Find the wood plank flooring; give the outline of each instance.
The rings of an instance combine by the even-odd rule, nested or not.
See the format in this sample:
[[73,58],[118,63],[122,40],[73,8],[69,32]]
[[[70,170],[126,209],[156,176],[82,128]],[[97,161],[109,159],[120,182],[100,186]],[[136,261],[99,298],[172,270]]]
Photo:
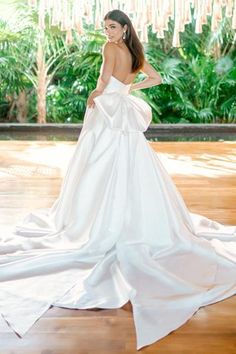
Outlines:
[[[131,304],[127,303],[122,309],[104,310],[76,310],[62,309],[53,307],[38,321],[22,339],[16,336],[3,321],[0,321],[0,354],[88,354],[92,353],[101,354],[127,354],[136,353],[136,343]],[[182,195],[190,211],[199,213],[223,223],[236,225],[236,142],[159,142],[150,144],[159,154],[160,158]],[[13,225],[29,211],[33,209],[50,206],[58,194],[63,176],[75,146],[75,142],[34,141],[0,141],[0,211],[1,229],[7,228],[9,224]],[[218,303],[202,308],[184,325],[161,340],[139,351],[143,353],[174,354],[236,354],[236,295]]]

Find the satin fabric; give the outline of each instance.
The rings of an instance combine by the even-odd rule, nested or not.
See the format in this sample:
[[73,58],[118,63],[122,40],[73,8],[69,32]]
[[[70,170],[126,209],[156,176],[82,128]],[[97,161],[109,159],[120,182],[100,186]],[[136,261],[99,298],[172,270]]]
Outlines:
[[12,329],[22,337],[35,322],[51,305],[75,309],[104,308],[119,308],[130,300],[132,304],[138,349],[160,339],[186,322],[200,307],[222,300],[236,293],[236,227],[223,225],[198,214],[189,212],[178,190],[157,155],[143,134],[150,124],[152,115],[150,106],[141,99],[129,94],[129,87],[112,76],[103,94],[95,98],[95,108],[87,108],[83,127],[63,181],[59,196],[50,209],[32,210],[10,236],[2,233],[0,247],[0,314]]

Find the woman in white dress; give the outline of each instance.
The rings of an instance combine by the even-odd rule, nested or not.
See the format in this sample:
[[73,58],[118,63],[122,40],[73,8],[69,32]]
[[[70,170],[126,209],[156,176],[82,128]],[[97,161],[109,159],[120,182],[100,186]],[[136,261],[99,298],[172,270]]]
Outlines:
[[[236,227],[223,225],[200,215],[189,212],[178,190],[144,135],[151,121],[151,109],[145,101],[132,95],[131,91],[161,84],[161,77],[144,58],[142,46],[127,15],[117,9],[105,15],[105,30],[109,41],[103,46],[103,62],[96,88],[89,97],[83,126],[58,197],[51,208],[35,211],[29,214],[10,236],[2,235],[0,246],[1,253],[0,270],[0,312],[3,318],[16,333],[23,336],[40,316],[52,306],[78,309],[101,308],[118,308],[131,301],[137,338],[137,349],[155,342],[183,324],[202,306],[219,301],[236,293]],[[140,70],[148,76],[141,82],[133,84],[133,80]]]

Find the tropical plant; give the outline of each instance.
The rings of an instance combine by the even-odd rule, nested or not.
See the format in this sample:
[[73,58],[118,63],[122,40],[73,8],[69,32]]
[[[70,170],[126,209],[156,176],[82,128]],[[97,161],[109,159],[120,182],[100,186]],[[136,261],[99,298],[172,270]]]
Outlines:
[[236,121],[235,109],[236,101],[236,52],[234,44],[234,32],[230,28],[227,18],[221,24],[217,33],[213,35],[210,30],[210,24],[205,25],[203,29],[203,33],[199,35],[194,32],[194,23],[188,25],[182,36],[181,40],[183,44],[182,48],[173,49],[168,41],[172,40],[169,31],[165,40],[157,39],[151,31],[149,33],[149,43],[146,48],[146,52],[149,60],[156,69],[160,71],[164,79],[164,85],[144,90],[144,97],[153,108],[153,119],[155,122],[176,123],[223,123],[227,122],[232,123]]
[[0,108],[0,117],[4,117],[7,115],[8,120],[14,118],[14,111],[16,111],[17,120],[21,122],[27,120],[27,95],[32,88],[32,84],[29,78],[28,79],[26,68],[29,70],[32,64],[34,52],[35,34],[26,19],[24,26],[20,25],[15,25],[13,29],[10,25],[3,21],[0,21]]
[[104,42],[104,36],[95,31],[89,30],[89,28],[85,35],[79,36],[74,32],[74,41],[67,49],[66,55],[62,58],[61,65],[48,89],[47,104],[48,109],[47,116],[49,121],[66,122],[75,122],[82,121],[85,111],[87,98],[90,92],[95,88],[102,60],[101,51],[101,47]]

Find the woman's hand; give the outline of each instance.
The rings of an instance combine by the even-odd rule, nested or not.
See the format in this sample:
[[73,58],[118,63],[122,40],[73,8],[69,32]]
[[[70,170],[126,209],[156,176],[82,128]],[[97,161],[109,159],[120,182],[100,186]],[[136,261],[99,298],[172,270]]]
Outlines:
[[133,90],[132,85],[134,84],[130,84],[130,85],[129,89],[128,94],[131,94],[132,90]]
[[92,91],[89,96],[87,100],[87,106],[90,108],[94,108],[95,105],[94,98],[102,94],[102,91],[100,91],[96,89]]

